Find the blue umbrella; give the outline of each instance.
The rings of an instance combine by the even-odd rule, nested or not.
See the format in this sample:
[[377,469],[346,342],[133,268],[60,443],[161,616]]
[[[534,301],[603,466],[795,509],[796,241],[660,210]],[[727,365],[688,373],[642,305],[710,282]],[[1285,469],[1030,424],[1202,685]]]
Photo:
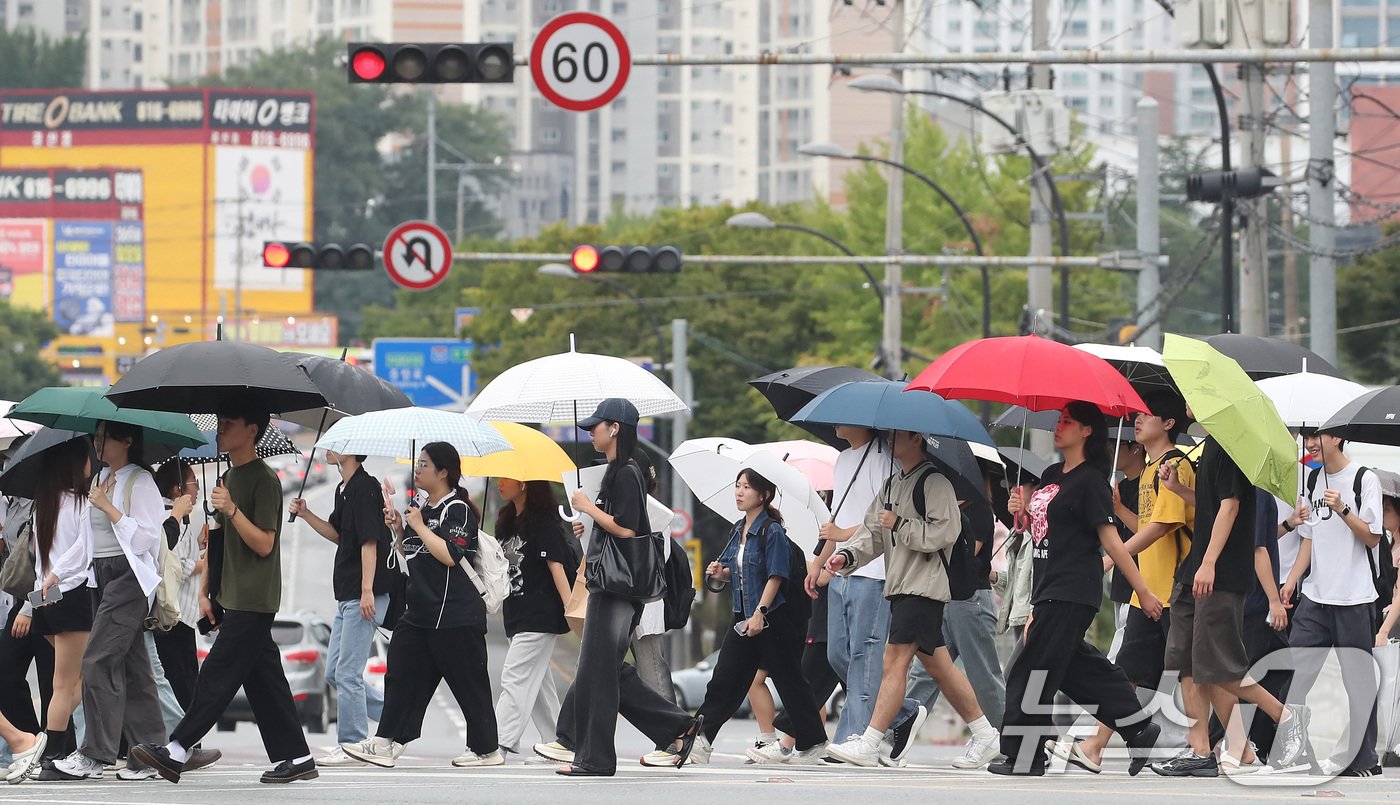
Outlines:
[[879,430],[902,430],[937,436],[978,442],[991,446],[996,445],[974,413],[960,402],[950,401],[930,392],[904,390],[907,384],[895,381],[879,382],[849,382],[824,391],[790,418],[793,423],[861,426]]

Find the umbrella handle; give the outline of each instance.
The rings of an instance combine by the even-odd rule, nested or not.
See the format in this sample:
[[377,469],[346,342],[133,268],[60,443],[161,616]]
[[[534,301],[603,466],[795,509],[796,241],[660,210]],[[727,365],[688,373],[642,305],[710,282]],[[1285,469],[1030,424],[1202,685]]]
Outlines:
[[582,520],[582,516],[574,512],[562,505],[557,506],[559,516],[565,521],[570,522],[578,522]]

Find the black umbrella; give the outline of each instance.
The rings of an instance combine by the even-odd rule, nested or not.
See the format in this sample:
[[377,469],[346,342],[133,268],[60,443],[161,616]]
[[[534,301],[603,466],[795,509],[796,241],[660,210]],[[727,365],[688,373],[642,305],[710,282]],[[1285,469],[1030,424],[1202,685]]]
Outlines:
[[943,437],[925,436],[924,452],[932,464],[952,482],[958,500],[965,500],[987,502],[987,496],[979,463],[968,444],[963,440]]
[[1017,447],[999,447],[998,451],[1003,460],[1008,478],[1021,477],[1023,482],[1028,479],[1037,482],[1050,465],[1049,461],[1026,449]]
[[338,359],[302,353],[285,353],[305,374],[326,399],[328,406],[283,413],[280,418],[307,428],[322,430],[345,417],[383,410],[410,407],[413,403],[402,390],[361,367]]
[[328,401],[290,357],[270,349],[250,344],[218,340],[183,344],[163,349],[141,360],[105,395],[119,407],[138,408],[186,413],[213,413],[229,394],[247,391],[257,396],[271,413],[298,411],[325,406]]
[[1022,406],[1012,406],[992,421],[992,426],[1021,428],[1023,424],[1027,428],[1035,430],[1054,431],[1058,423],[1061,412],[1053,409],[1044,411],[1028,412]]
[[1309,349],[1284,339],[1228,333],[1207,336],[1204,340],[1219,352],[1237,361],[1251,379],[1257,380],[1305,371],[1345,379],[1345,375],[1330,363]]
[[1400,445],[1400,387],[1390,386],[1365,393],[1344,406],[1318,430],[1349,440],[1373,444]]
[[[31,499],[36,498],[38,481],[44,464],[43,454],[48,450],[76,439],[87,439],[87,435],[75,431],[45,427],[36,432],[10,456],[6,470],[0,474],[0,493]],[[96,472],[101,462],[87,442],[92,472]]]
[[[758,391],[770,402],[780,420],[787,421],[822,392],[844,383],[855,382],[884,381],[884,379],[865,370],[844,366],[811,366],[792,368],[748,381]],[[831,445],[841,449],[847,446],[846,441],[836,438],[834,426],[811,423],[793,423]]]

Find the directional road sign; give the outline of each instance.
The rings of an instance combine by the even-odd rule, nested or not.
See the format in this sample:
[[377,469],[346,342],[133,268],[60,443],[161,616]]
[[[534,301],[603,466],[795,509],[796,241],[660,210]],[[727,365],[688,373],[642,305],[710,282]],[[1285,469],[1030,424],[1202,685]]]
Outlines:
[[471,363],[474,346],[471,340],[394,338],[380,338],[373,341],[374,374],[403,390],[416,406],[431,407],[465,407],[466,399],[475,392],[475,376]]

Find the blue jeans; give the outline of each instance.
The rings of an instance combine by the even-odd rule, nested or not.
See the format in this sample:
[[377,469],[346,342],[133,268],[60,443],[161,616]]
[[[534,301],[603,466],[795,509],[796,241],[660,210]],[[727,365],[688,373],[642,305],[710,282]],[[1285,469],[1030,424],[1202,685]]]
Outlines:
[[172,733],[184,716],[184,710],[179,703],[167,678],[162,664],[158,656],[153,632],[145,630],[144,639],[155,680],[157,696],[160,704],[162,718],[167,736]]
[[[996,609],[991,589],[982,589],[967,601],[950,601],[945,605],[943,627],[944,640],[953,660],[961,659],[964,671],[973,689],[984,715],[995,728],[1000,728],[1005,708],[1005,688],[1004,679],[994,640]],[[913,663],[907,695],[931,709],[939,696],[939,688],[921,663]]]
[[[883,657],[890,621],[890,606],[884,595],[884,580],[856,576],[837,577],[828,586],[828,661],[846,686],[847,696],[836,733],[837,740],[860,734],[869,726],[883,674]],[[914,714],[919,703],[907,697],[891,724],[898,725]]]
[[357,743],[368,738],[368,719],[381,720],[384,696],[380,690],[365,687],[364,676],[374,631],[378,623],[382,623],[388,606],[389,595],[383,594],[374,597],[376,620],[372,623],[361,616],[358,599],[337,602],[337,612],[333,623],[326,674],[328,684],[336,687],[338,703],[337,737],[339,743]]

